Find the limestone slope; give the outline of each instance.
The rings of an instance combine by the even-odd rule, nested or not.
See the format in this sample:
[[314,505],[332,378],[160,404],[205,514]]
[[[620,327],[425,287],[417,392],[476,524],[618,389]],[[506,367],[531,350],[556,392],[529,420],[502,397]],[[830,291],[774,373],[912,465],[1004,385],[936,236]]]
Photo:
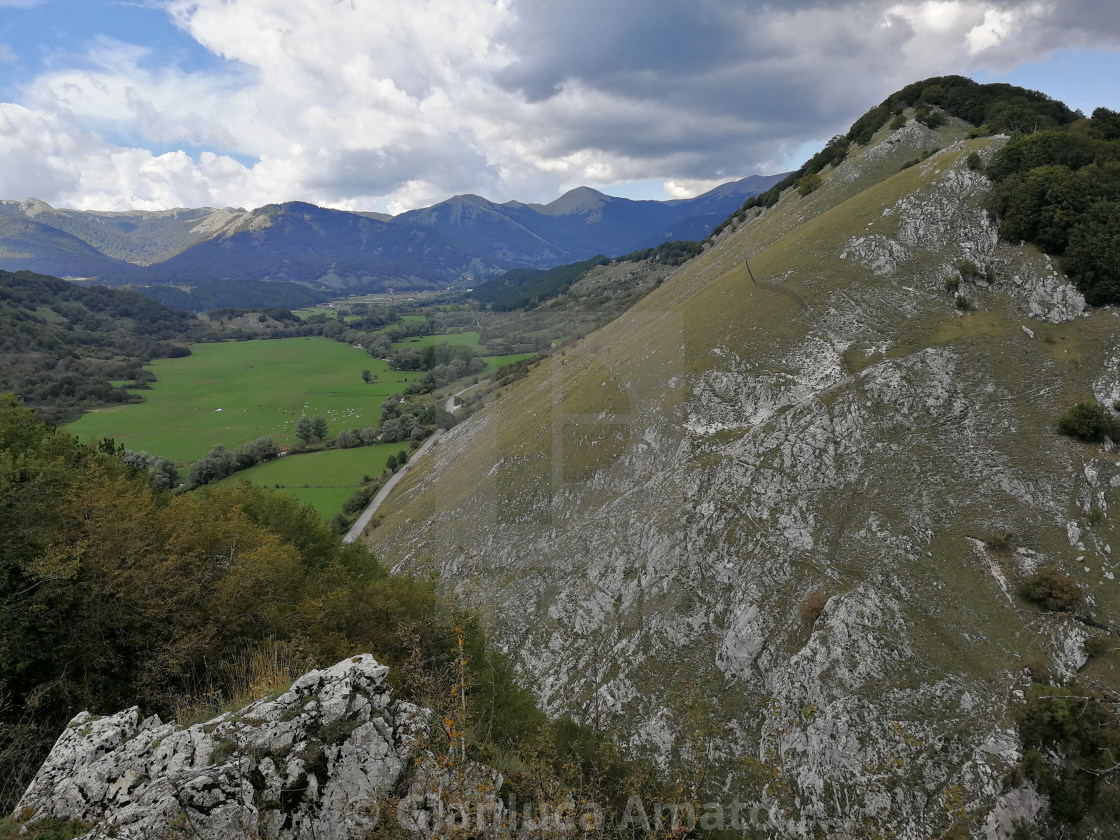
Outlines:
[[[703,757],[722,789],[766,802],[789,834],[819,828],[863,836],[927,837],[945,829],[961,802],[983,836],[1009,836],[1011,818],[1032,815],[1040,803],[1030,788],[1008,789],[1003,776],[1020,758],[1012,719],[1033,665],[1067,678],[1078,671],[1114,684],[1109,657],[1087,661],[1081,646],[1091,627],[1066,615],[1044,615],[1016,594],[1023,577],[1051,562],[1083,583],[1097,616],[1113,615],[1119,598],[1112,555],[1120,465],[1111,445],[1087,445],[1056,435],[1056,418],[1090,393],[1109,405],[1120,396],[1120,320],[1112,310],[1092,311],[1042,255],[998,241],[996,224],[981,207],[989,182],[966,164],[971,151],[987,160],[1003,139],[966,139],[964,125],[952,120],[937,133],[913,122],[856,150],[807,197],[791,191],[773,208],[743,220],[620,319],[549,360],[484,411],[446,435],[382,510],[386,520],[367,534],[375,550],[398,568],[438,571],[445,583],[480,603],[546,708],[615,728],[635,750],[650,750],[669,766],[694,752],[697,715],[681,710],[686,684],[704,692],[702,719],[717,725]],[[817,618],[802,608],[811,592],[828,598]]]

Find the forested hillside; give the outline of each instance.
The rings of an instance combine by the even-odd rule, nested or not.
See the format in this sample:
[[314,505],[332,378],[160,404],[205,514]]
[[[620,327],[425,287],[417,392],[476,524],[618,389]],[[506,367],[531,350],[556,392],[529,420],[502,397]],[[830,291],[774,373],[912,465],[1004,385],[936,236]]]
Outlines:
[[61,279],[25,272],[0,272],[0,380],[0,391],[15,392],[49,421],[62,422],[76,418],[84,411],[100,405],[134,401],[138,398],[112,382],[125,380],[143,384],[146,375],[141,366],[152,359],[190,354],[187,344],[209,334],[205,325],[189,314],[163,306],[138,293],[95,286],[81,286]]

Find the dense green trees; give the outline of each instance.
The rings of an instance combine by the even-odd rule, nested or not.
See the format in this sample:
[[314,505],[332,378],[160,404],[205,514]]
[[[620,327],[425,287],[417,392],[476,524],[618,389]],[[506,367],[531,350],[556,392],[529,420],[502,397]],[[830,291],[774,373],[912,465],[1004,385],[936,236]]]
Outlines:
[[498,311],[506,311],[530,306],[535,302],[541,302],[561,294],[593,268],[610,262],[609,258],[600,255],[589,259],[546,269],[515,269],[476,288],[473,293],[474,298]]
[[463,377],[482,372],[487,367],[474,348],[441,342],[420,348],[408,347],[393,351],[389,359],[390,366],[398,370],[422,370],[427,373],[418,381],[409,386],[407,394],[428,393],[440,387]]
[[179,482],[178,470],[171,460],[162,456],[154,456],[147,453],[127,451],[122,454],[122,460],[136,471],[148,474],[152,490],[166,490],[175,488]]
[[152,359],[190,354],[186,344],[207,334],[207,326],[188,314],[171,310],[133,292],[77,284],[28,272],[0,272],[0,391],[14,391],[52,423],[76,419],[86,408],[138,400],[112,380],[142,380],[142,364]]
[[1120,114],[1099,107],[1091,119],[1078,121],[1064,128],[1054,128],[1014,138],[993,158],[987,172],[995,182],[988,205],[1001,218],[1001,235],[1008,239],[1031,241],[1050,254],[1062,256],[1062,266],[1092,305],[1120,302],[1120,137],[1116,137]]
[[0,811],[8,813],[67,721],[81,709],[105,715],[138,703],[143,712],[174,716],[177,709],[233,698],[247,655],[266,648],[303,667],[323,667],[361,650],[391,666],[390,681],[409,699],[434,709],[438,720],[451,714],[471,757],[499,765],[522,801],[555,789],[574,802],[581,798],[560,786],[582,787],[602,802],[622,798],[653,775],[622,762],[604,738],[566,721],[553,726],[514,683],[504,656],[489,649],[475,619],[437,591],[433,580],[388,575],[360,543],[346,546],[310,506],[244,482],[176,496],[153,488],[146,472],[128,463],[112,441],[94,447],[46,426],[12,396],[0,395],[0,706]]
[[188,473],[187,487],[193,489],[223,479],[237,472],[278,457],[281,452],[271,436],[242,444],[232,451],[220,444],[216,445],[202,458],[191,464]]
[[[44,426],[11,396],[0,398],[0,636],[0,806],[7,808],[67,719],[82,708],[105,714],[135,703],[167,715],[185,696],[208,692],[229,693],[218,663],[232,661],[249,646],[269,639],[315,664],[326,665],[358,650],[370,650],[382,661],[401,666],[396,676],[408,677],[407,662],[429,666],[433,674],[455,659],[459,632],[463,633],[479,672],[472,677],[475,692],[510,692],[498,660],[483,651],[482,638],[470,620],[446,608],[429,582],[388,577],[362,546],[340,546],[336,535],[314,512],[291,499],[244,483],[177,496],[153,490],[147,475],[131,466],[111,447],[92,447]],[[497,731],[519,724],[498,720]]]
[[328,425],[324,417],[318,415],[310,417],[302,415],[296,423],[294,433],[296,437],[304,443],[309,443],[314,439],[324,440],[327,435],[329,430]]
[[343,429],[338,434],[335,440],[335,447],[341,449],[345,449],[359,447],[363,445],[363,441],[360,431],[355,429]]

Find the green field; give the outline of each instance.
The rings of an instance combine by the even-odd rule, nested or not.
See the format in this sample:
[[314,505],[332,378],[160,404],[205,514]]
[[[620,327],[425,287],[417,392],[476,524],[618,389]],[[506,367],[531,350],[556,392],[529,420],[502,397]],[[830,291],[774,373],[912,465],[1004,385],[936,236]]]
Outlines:
[[480,335],[477,331],[430,335],[406,338],[402,341],[393,344],[394,349],[412,347],[417,349],[444,343],[454,346],[461,346],[478,347]]
[[525,353],[521,354],[514,354],[484,357],[487,366],[484,372],[488,374],[495,372],[501,367],[537,355],[532,353]]
[[331,450],[300,455],[291,455],[239,472],[220,483],[227,483],[245,480],[266,487],[278,488],[304,502],[313,505],[323,518],[329,519],[341,511],[341,506],[360,484],[364,476],[375,476],[385,468],[387,459],[402,450],[411,451],[408,442],[403,442],[340,450]]
[[[327,417],[331,435],[343,428],[358,428],[379,423],[381,402],[418,377],[417,373],[395,371],[357,348],[319,337],[296,338],[193,345],[190,357],[154,361],[148,368],[158,377],[151,390],[142,392],[145,402],[91,412],[66,428],[83,439],[113,437],[127,448],[162,455],[182,464],[200,457],[218,442],[230,448],[243,442],[272,434],[280,445],[294,444],[294,425],[302,413]],[[368,385],[361,380],[361,370],[369,368],[378,380]]]

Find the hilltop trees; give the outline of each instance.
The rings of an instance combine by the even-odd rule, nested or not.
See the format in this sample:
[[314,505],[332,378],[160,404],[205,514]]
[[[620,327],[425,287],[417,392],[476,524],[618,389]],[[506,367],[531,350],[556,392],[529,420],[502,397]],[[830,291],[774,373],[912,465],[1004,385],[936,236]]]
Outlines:
[[1038,92],[1006,84],[981,84],[962,76],[946,76],[926,79],[901,89],[857,119],[845,135],[838,135],[800,168],[766,191],[747,200],[738,211],[713,231],[716,236],[736,217],[753,208],[768,208],[775,205],[784,191],[797,185],[805,175],[818,173],[828,166],[836,166],[845,159],[852,144],[866,145],[880,129],[890,124],[897,128],[902,126],[891,121],[909,108],[913,108],[917,119],[933,130],[944,123],[947,114],[976,126],[979,133],[1006,132],[1016,134],[1055,128],[1073,123],[1079,116],[1064,104]]
[[1007,239],[1033,242],[1051,254],[1062,256],[1062,266],[1092,305],[1120,302],[1120,137],[1116,136],[1120,114],[1098,107],[1090,120],[1079,121],[1066,128],[1054,128],[1015,138],[996,154],[988,168],[988,175],[995,181],[988,207],[1001,218],[1001,235]]

